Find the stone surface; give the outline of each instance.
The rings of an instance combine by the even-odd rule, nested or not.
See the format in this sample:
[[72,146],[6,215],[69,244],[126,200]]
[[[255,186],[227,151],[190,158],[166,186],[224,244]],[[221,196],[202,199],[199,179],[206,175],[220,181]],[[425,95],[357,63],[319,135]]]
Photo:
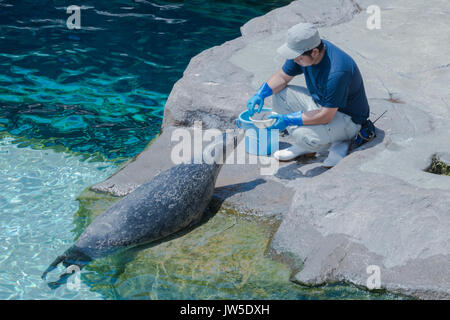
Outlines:
[[[316,23],[322,36],[342,48],[354,58],[362,73],[373,120],[387,110],[386,114],[377,122],[377,139],[352,152],[335,167],[327,171],[320,164],[326,154],[281,165],[277,173],[269,176],[261,175],[261,164],[245,165],[225,165],[216,183],[216,196],[239,211],[276,217],[282,221],[270,246],[272,251],[294,263],[293,270],[299,270],[291,280],[304,284],[315,285],[342,280],[365,287],[369,276],[366,267],[375,265],[380,268],[381,288],[415,297],[450,299],[450,178],[425,172],[434,154],[450,154],[449,120],[450,46],[446,45],[449,25],[450,2],[443,0],[434,0],[426,2],[401,0],[394,3],[387,1],[305,1],[301,0],[250,21],[241,28],[242,37],[204,51],[192,59],[183,76],[174,86],[166,105],[162,135],[149,147],[115,175],[91,189],[125,195],[170,165],[170,138],[175,126],[192,126],[194,121],[202,120],[205,128],[229,128],[234,126],[234,121],[258,86],[282,66],[283,61],[276,53],[276,48],[283,43],[288,27],[303,21]],[[368,30],[366,8],[375,4],[381,8],[381,29]],[[305,84],[300,75],[291,84]],[[267,98],[266,105],[271,106],[271,100]]]

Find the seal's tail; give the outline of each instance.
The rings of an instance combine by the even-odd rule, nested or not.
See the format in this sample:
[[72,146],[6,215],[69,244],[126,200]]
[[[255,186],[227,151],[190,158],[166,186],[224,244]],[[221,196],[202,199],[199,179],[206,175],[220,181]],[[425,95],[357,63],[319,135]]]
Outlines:
[[67,268],[65,272],[59,276],[58,280],[54,282],[49,282],[48,285],[50,288],[55,289],[67,282],[67,280],[74,271],[79,271],[92,260],[86,255],[79,250],[74,247],[69,248],[65,253],[57,257],[42,274],[41,279],[45,280],[48,273],[52,271],[61,263]]

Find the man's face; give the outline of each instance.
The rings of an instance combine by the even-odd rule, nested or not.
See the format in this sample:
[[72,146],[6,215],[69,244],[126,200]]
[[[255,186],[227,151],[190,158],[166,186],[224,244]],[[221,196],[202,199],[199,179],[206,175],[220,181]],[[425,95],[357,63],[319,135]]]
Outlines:
[[304,67],[311,66],[313,64],[313,60],[310,56],[306,55],[301,55],[295,58],[294,57],[294,61],[298,64]]

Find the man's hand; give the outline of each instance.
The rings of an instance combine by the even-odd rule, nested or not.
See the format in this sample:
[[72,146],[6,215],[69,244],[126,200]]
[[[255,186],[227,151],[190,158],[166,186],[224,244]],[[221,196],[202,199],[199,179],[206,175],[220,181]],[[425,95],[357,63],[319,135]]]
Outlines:
[[260,106],[259,107],[257,111],[258,113],[262,110],[264,103],[264,99],[269,96],[272,95],[273,92],[270,86],[269,86],[266,81],[259,89],[257,93],[248,101],[247,106],[250,116],[254,115],[256,105]]
[[275,120],[274,124],[268,129],[277,129],[281,131],[285,129],[286,129],[287,125],[282,114],[274,114],[276,115],[272,115],[268,116],[268,119],[275,119]]
[[256,94],[248,101],[247,106],[247,107],[249,111],[249,115],[252,117],[255,111],[255,107],[258,105],[259,107],[257,111],[259,113],[261,110],[264,104],[264,99],[257,94]]
[[276,119],[273,125],[268,128],[273,129],[284,130],[288,126],[301,126],[303,125],[302,116],[302,111],[298,111],[298,112],[285,115],[286,114],[277,114],[271,115],[267,118],[274,119]]

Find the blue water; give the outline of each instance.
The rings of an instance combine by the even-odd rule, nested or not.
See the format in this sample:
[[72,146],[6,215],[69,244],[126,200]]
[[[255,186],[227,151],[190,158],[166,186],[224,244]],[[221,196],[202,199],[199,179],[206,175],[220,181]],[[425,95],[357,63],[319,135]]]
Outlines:
[[83,189],[98,181],[106,178],[117,169],[111,163],[82,161],[80,156],[76,157],[69,154],[47,150],[33,150],[29,148],[20,148],[12,142],[13,138],[6,138],[0,141],[0,219],[0,299],[46,299],[57,298],[61,299],[102,298],[99,294],[92,293],[87,285],[82,286],[79,291],[71,291],[64,287],[57,291],[50,290],[40,276],[50,261],[60,254],[62,250],[73,244],[73,215],[80,206],[75,199]]
[[108,159],[123,160],[138,154],[159,131],[165,102],[175,81],[179,79],[191,58],[205,49],[240,36],[239,27],[252,17],[261,15],[275,7],[287,4],[291,1],[199,1],[95,0],[82,1],[81,20],[81,30],[69,30],[65,24],[69,16],[66,12],[67,1],[1,0],[0,8],[0,130],[26,139],[39,138],[38,147],[62,145],[73,151],[90,153],[99,152]]

